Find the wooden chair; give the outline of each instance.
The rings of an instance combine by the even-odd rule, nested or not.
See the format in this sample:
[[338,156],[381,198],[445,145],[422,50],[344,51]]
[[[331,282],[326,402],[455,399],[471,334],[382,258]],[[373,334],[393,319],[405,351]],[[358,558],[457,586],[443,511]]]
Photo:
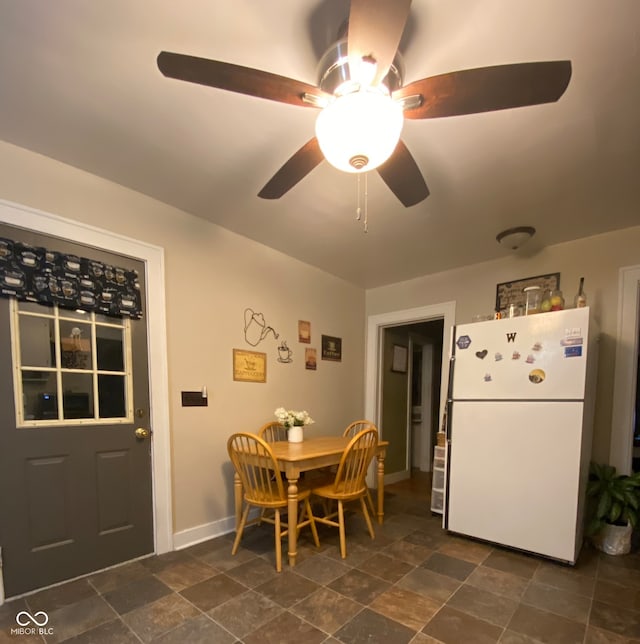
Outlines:
[[[278,421],[271,421],[265,424],[258,430],[258,436],[268,443],[288,440],[288,429]],[[281,477],[284,483],[286,481],[285,473],[276,471],[271,475]],[[266,510],[264,508],[261,515],[264,515]]]
[[[373,428],[378,431],[376,426],[370,421],[363,419],[350,423],[344,431],[343,436],[352,438],[365,429]],[[376,511],[370,489],[367,486],[367,501],[372,514],[375,518]]]
[[[287,509],[288,501],[287,491],[280,476],[273,476],[273,472],[278,470],[277,462],[268,443],[257,435],[246,433],[235,433],[228,440],[227,447],[230,458],[243,485],[244,505],[240,523],[236,528],[236,535],[232,549],[232,555],[236,555],[245,526],[264,521],[275,525],[275,541],[276,569],[279,573],[282,569],[282,538],[288,535],[287,524],[282,522],[281,511]],[[298,489],[298,499],[303,505],[296,528],[298,532],[305,526],[310,525],[316,547],[319,547],[319,540],[309,500],[310,490],[299,484]],[[263,511],[260,516],[248,521],[249,510],[253,506],[265,510],[273,510],[273,516],[266,515]]]
[[314,517],[316,522],[338,527],[340,536],[340,552],[343,560],[346,556],[346,542],[344,512],[344,504],[351,501],[359,500],[364,517],[366,521],[371,539],[375,538],[372,524],[365,501],[367,487],[365,479],[368,467],[375,453],[378,441],[378,433],[376,429],[370,428],[364,430],[351,439],[342,456],[334,479],[331,483],[312,488],[312,493],[324,501],[337,501],[337,510],[329,512],[329,504],[325,503],[325,514],[321,517]]
[[369,427],[374,428],[377,432],[377,428],[373,422],[366,420],[358,420],[349,424],[343,433],[343,436],[352,438],[365,429],[368,429]]
[[272,421],[263,425],[258,432],[258,436],[269,443],[288,440],[287,428],[278,421]]

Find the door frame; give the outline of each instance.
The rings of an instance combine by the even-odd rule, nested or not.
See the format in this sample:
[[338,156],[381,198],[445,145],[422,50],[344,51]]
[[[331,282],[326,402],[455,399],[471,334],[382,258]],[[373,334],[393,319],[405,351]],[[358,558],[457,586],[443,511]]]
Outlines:
[[[449,374],[449,359],[453,327],[455,323],[456,301],[447,302],[368,316],[367,321],[366,351],[365,360],[365,417],[371,419],[378,425],[381,405],[382,387],[382,375],[383,338],[382,329],[386,327],[400,326],[439,319],[443,319],[443,356],[442,363],[439,426],[442,426],[442,417],[446,405]],[[384,428],[380,428],[383,438]],[[390,480],[385,473],[385,481]]]
[[621,473],[630,475],[633,455],[633,437],[636,395],[636,379],[640,376],[637,372],[638,361],[640,316],[640,265],[619,268],[618,304],[618,321],[613,400],[612,422],[609,461]]
[[83,223],[5,200],[0,199],[0,222],[42,233],[138,259],[145,264],[146,294],[146,309],[144,317],[147,326],[148,346],[150,417],[153,431],[152,450],[152,473],[154,534],[155,554],[161,554],[173,550],[173,520],[171,488],[170,426],[168,378],[164,262],[164,249]]

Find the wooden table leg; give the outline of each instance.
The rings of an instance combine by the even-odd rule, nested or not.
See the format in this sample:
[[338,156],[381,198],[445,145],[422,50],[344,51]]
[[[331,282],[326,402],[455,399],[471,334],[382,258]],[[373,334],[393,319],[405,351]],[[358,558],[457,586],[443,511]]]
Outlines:
[[296,563],[297,549],[298,500],[298,486],[299,474],[294,477],[288,479],[288,557],[290,566],[294,567]]
[[378,523],[383,525],[384,509],[384,465],[385,453],[377,454],[377,509]]
[[241,480],[237,472],[234,472],[234,490],[235,512],[235,527],[237,532],[238,527],[240,523],[242,513],[243,493],[243,488]]

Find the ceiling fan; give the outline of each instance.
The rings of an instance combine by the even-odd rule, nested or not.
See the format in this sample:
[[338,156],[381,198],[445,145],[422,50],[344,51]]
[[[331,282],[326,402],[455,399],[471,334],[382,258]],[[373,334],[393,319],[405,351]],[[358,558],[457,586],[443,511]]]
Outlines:
[[571,62],[567,60],[519,63],[462,70],[429,77],[403,85],[403,67],[398,48],[410,10],[411,0],[351,0],[345,38],[339,38],[323,57],[320,64],[320,78],[317,86],[257,69],[162,50],[156,60],[163,76],[298,106],[321,109],[316,124],[316,135],[292,155],[259,192],[259,197],[276,200],[292,188],[325,158],[333,165],[346,172],[363,172],[375,169],[396,197],[407,207],[417,204],[429,195],[427,185],[413,157],[400,137],[404,118],[421,119],[478,113],[553,102],[562,96],[571,78]]

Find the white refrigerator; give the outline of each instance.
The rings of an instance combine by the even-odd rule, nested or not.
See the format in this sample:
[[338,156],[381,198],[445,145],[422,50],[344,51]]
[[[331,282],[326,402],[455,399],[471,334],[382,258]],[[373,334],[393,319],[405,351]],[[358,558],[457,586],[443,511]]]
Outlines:
[[574,564],[582,546],[584,500],[591,451],[597,346],[597,337],[590,322],[588,307],[520,317],[459,325],[453,331],[447,421],[447,480],[443,526],[449,531]]

